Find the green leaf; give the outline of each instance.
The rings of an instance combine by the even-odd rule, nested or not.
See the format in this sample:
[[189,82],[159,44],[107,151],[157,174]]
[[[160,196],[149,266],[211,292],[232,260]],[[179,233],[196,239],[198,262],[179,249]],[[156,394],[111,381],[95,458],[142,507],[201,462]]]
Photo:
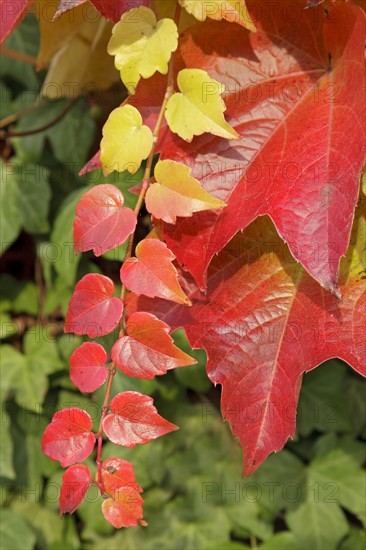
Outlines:
[[208,378],[206,372],[206,365],[207,357],[204,350],[192,350],[189,344],[183,329],[180,329],[173,334],[174,343],[183,351],[194,358],[199,362],[196,365],[184,367],[184,368],[174,370],[174,374],[177,379],[182,385],[199,393],[206,393],[212,388],[212,384]]
[[259,550],[301,550],[301,548],[297,545],[294,537],[292,533],[288,532],[282,532],[276,534],[272,537],[259,546]]
[[18,327],[17,323],[13,321],[11,317],[6,313],[3,313],[0,309],[0,340],[4,340],[17,333]]
[[1,361],[0,365],[1,373],[1,382],[0,387],[2,401],[10,392],[16,388],[17,381],[22,378],[22,374],[26,367],[26,360],[24,356],[13,347],[9,345],[4,345],[0,347]]
[[59,162],[64,163],[76,173],[82,167],[86,160],[95,135],[95,123],[90,114],[90,110],[85,99],[81,98],[62,118],[62,114],[70,103],[64,99],[53,101],[45,101],[35,110],[20,120],[17,127],[17,131],[27,131],[38,129],[51,123],[61,116],[60,120],[44,131],[31,136],[25,136],[17,141],[17,151],[19,155],[27,160],[40,160],[46,137],[50,141],[54,156]]
[[20,232],[21,226],[21,210],[18,199],[17,186],[17,181],[15,176],[11,169],[5,166],[1,160],[0,163],[0,213],[1,255],[5,252],[17,238]]
[[309,471],[309,482],[319,489],[319,499],[325,502],[337,502],[355,515],[366,525],[366,482],[364,472],[353,458],[340,449],[334,449],[326,455],[315,460],[310,464]]
[[36,540],[36,537],[33,531],[24,520],[11,510],[2,510],[1,517],[0,534],[1,546],[1,550],[13,550],[17,549],[26,550],[32,550]]
[[19,281],[9,274],[0,274],[0,311],[7,311],[15,313],[26,313],[33,316],[37,315],[39,308],[38,290],[35,284],[30,281]]
[[343,432],[352,430],[352,424],[347,397],[344,390],[346,378],[346,366],[339,361],[332,360],[325,363],[319,368],[304,376],[300,396],[297,418],[297,432],[303,436],[307,436],[314,430],[322,432]]
[[345,516],[337,504],[329,503],[315,499],[309,494],[309,498],[293,511],[289,512],[286,517],[286,522],[291,531],[292,531],[296,541],[300,548],[316,550],[334,550],[337,546],[339,542],[349,531],[349,526]]
[[339,550],[364,550],[366,546],[366,533],[364,530],[351,527],[350,533],[348,537],[340,544]]
[[[38,76],[33,66],[26,62],[10,58],[6,56],[2,56],[0,66],[0,76],[12,79],[22,84],[30,93],[21,96],[21,102],[23,105],[19,110],[24,107],[24,100],[29,95],[33,96],[35,102],[39,89]],[[4,46],[14,50],[34,57],[37,55],[39,43],[39,33],[38,24],[34,16],[28,15],[21,24],[14,30],[6,41]]]
[[10,433],[10,419],[8,415],[5,410],[1,411],[2,416],[1,420],[2,424],[0,434],[0,477],[11,479],[15,479],[15,471],[13,465],[13,444]]
[[291,508],[298,505],[305,497],[306,491],[305,487],[306,479],[306,470],[302,462],[291,453],[284,449],[280,454],[272,454],[260,468],[255,472],[251,478],[253,482],[258,484],[262,492],[262,497],[260,501],[261,506],[277,513],[281,510]]
[[2,238],[6,245],[1,249],[4,250],[15,240],[19,233],[21,227],[31,233],[43,233],[48,231],[49,227],[47,218],[51,193],[48,181],[49,171],[44,167],[31,163],[25,163],[15,158],[5,166],[2,162],[1,167],[1,200],[2,204],[1,221]]

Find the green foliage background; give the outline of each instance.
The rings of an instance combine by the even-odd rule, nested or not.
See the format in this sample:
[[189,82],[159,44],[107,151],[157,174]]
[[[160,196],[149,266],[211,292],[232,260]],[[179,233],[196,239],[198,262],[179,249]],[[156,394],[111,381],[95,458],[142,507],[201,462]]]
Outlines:
[[[78,337],[62,334],[62,322],[75,281],[88,272],[105,272],[111,276],[118,275],[118,262],[123,258],[124,246],[96,261],[91,254],[75,257],[72,250],[72,228],[75,205],[87,187],[106,181],[99,172],[80,178],[77,173],[95,150],[98,137],[98,116],[103,121],[107,115],[81,97],[61,122],[44,132],[33,136],[14,139],[10,165],[1,164],[1,217],[2,253],[0,282],[1,344],[1,550],[21,549],[104,550],[111,549],[237,550],[246,548],[304,550],[312,549],[365,550],[365,478],[364,474],[366,429],[365,382],[340,361],[333,360],[305,376],[300,399],[296,438],[280,453],[271,456],[250,479],[241,478],[241,451],[219,414],[219,390],[212,387],[205,374],[205,352],[195,351],[200,365],[177,370],[153,381],[134,380],[119,373],[113,391],[133,389],[153,396],[162,415],[182,427],[179,431],[144,446],[128,450],[105,444],[104,456],[120,456],[134,462],[138,483],[144,488],[145,515],[150,527],[116,531],[102,518],[99,499],[92,488],[76,515],[59,520],[57,499],[63,470],[40,452],[40,441],[45,427],[56,410],[72,406],[85,407],[97,424],[103,391],[84,397],[70,384],[68,358],[81,341]],[[3,117],[23,110],[35,102],[44,76],[22,62],[2,58],[0,74],[0,95]],[[16,131],[25,131],[45,125],[63,111],[67,102],[61,99],[43,105],[15,125]],[[32,55],[37,52],[38,31],[36,23],[30,16],[11,36],[6,45]],[[124,174],[107,178],[125,192],[127,205],[132,206],[137,199],[126,190],[141,179],[139,173],[134,176]],[[185,336],[181,331],[175,335],[177,343],[190,353]],[[112,335],[101,339],[109,350],[113,341]]]

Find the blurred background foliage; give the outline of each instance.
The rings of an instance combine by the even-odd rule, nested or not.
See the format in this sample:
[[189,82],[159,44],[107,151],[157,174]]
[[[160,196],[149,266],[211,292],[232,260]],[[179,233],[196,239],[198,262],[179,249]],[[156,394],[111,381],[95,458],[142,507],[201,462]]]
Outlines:
[[[0,262],[1,364],[1,549],[8,550],[21,549],[104,550],[111,549],[238,550],[247,548],[303,550],[314,549],[365,550],[365,501],[364,480],[366,426],[365,382],[342,362],[334,359],[304,377],[298,412],[297,435],[282,452],[271,456],[250,479],[241,478],[241,451],[219,413],[220,388],[213,388],[205,373],[205,352],[193,351],[199,362],[198,366],[183,368],[150,382],[130,378],[119,372],[113,391],[133,389],[153,396],[162,415],[180,426],[180,430],[144,446],[126,450],[106,443],[103,456],[119,456],[134,462],[138,482],[144,489],[145,515],[150,527],[116,531],[102,517],[98,496],[93,488],[76,514],[59,520],[58,499],[62,468],[41,454],[40,442],[45,427],[57,409],[74,406],[85,408],[97,424],[103,397],[103,389],[89,396],[81,395],[70,383],[68,358],[82,339],[62,332],[63,320],[75,281],[88,272],[102,272],[118,280],[119,263],[123,258],[124,246],[97,259],[90,254],[74,257],[72,245],[72,229],[75,205],[88,187],[106,181],[99,171],[79,178],[78,171],[98,149],[100,129],[112,108],[120,103],[123,93],[117,85],[95,97],[39,101],[38,95],[48,75],[45,70],[36,72],[32,63],[1,57],[0,84],[2,118],[28,110],[10,126],[11,132],[21,134],[46,126],[44,131],[1,141],[1,214],[2,254]],[[39,46],[39,24],[30,15],[7,41],[6,47],[36,57]],[[137,199],[126,190],[141,180],[141,171],[134,176],[116,173],[107,178],[124,192],[128,207]],[[187,352],[191,352],[183,331],[175,333],[176,342]],[[100,339],[109,351],[115,335]]]

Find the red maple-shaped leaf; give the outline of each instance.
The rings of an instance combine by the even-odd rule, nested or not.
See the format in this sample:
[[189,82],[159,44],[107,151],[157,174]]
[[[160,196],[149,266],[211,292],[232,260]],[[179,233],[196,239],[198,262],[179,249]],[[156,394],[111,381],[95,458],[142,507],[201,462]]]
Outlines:
[[[190,219],[179,220],[176,226],[165,224],[164,239],[180,264],[193,275],[200,287],[204,288],[207,268],[214,255],[222,249],[238,231],[245,228],[259,215],[269,214],[279,233],[289,245],[292,254],[322,286],[336,293],[339,262],[347,249],[358,192],[359,175],[366,156],[365,128],[366,124],[365,12],[351,2],[337,2],[329,5],[326,12],[321,6],[312,10],[304,10],[304,0],[284,0],[274,3],[258,0],[249,3],[258,17],[256,33],[243,33],[240,26],[225,22],[207,21],[186,30],[182,36],[177,68],[198,66],[227,87],[224,96],[228,121],[241,136],[240,140],[228,141],[209,135],[194,139],[191,145],[178,138],[167,138],[161,146],[162,158],[180,162],[192,168],[191,175],[202,183],[205,190],[228,204],[222,211],[197,213]],[[158,102],[155,84],[141,82],[133,104],[140,109],[147,107],[149,92],[153,108],[162,99],[165,90],[162,85]],[[212,93],[209,88],[202,93]]]
[[114,289],[113,281],[107,277],[99,274],[88,274],[81,279],[77,284],[73,295],[69,303],[68,310],[66,316],[64,331],[67,333],[71,332],[80,335],[87,335],[92,338],[104,335],[113,331],[118,324],[121,318],[123,310],[123,305],[121,300],[117,297],[113,297]]
[[123,487],[132,486],[139,492],[142,492],[142,488],[135,482],[134,465],[120,458],[112,457],[103,462],[102,467],[102,479],[104,488],[107,493],[113,496],[117,490]]
[[124,201],[123,195],[119,189],[112,185],[108,184],[94,186],[91,190],[84,194],[76,208],[76,217],[74,223],[74,241],[76,253],[93,250],[95,255],[99,256],[105,252],[114,248],[125,242],[130,235],[135,231],[137,220],[136,216],[132,209],[123,207]]
[[108,375],[108,369],[105,365],[107,358],[106,350],[99,344],[92,342],[85,342],[78,347],[72,354],[70,357],[70,378],[74,385],[83,393],[89,393],[93,392],[101,386],[105,381]]
[[4,42],[9,35],[20,22],[30,8],[34,1],[35,0],[2,0],[0,4],[0,46]]
[[165,323],[152,314],[138,312],[131,315],[127,322],[126,331],[127,335],[119,339],[112,348],[112,356],[113,360],[120,369],[127,374],[139,378],[150,379],[158,375],[165,374],[168,370],[183,366],[197,364],[196,360],[185,353],[175,346],[173,340],[169,335],[170,327]]
[[252,224],[243,235],[238,235],[212,263],[209,270],[207,294],[203,295],[190,281],[192,306],[189,310],[177,304],[172,307],[168,302],[130,296],[127,305],[127,315],[136,309],[150,310],[166,320],[173,328],[184,327],[192,347],[206,349],[208,356],[207,372],[212,382],[222,385],[222,414],[230,423],[234,434],[241,442],[244,452],[244,473],[250,475],[270,453],[282,449],[288,437],[292,437],[295,431],[296,409],[303,373],[313,369],[326,360],[337,357],[345,361],[361,374],[366,375],[366,351],[364,343],[364,329],[366,325],[365,252],[366,225],[361,213],[366,209],[364,200],[356,219],[349,250],[341,265],[340,280],[341,300],[322,288],[297,264],[267,218],[261,218]]
[[111,412],[105,418],[103,422],[103,430],[108,437],[113,443],[127,447],[133,447],[137,444],[143,444],[166,434],[179,428],[166,420],[158,414],[156,409],[153,404],[153,399],[138,392],[128,391],[116,395],[112,400],[110,406]]
[[179,284],[177,271],[172,262],[175,258],[174,254],[170,251],[164,243],[154,238],[142,240],[136,247],[136,257],[128,259],[122,266],[120,273],[122,283],[130,290],[137,294],[142,294],[151,297],[159,297],[179,303],[183,304],[190,305],[190,302]]
[[119,488],[114,494],[114,498],[104,500],[102,507],[103,514],[106,520],[116,528],[126,528],[138,525],[146,526],[147,524],[143,520],[143,500],[139,492],[135,487],[130,485],[130,486]]
[[90,415],[85,411],[78,408],[71,408],[62,410],[54,414],[51,423],[47,426],[42,439],[42,452],[52,459],[60,461],[62,467],[66,467],[86,459],[93,450],[95,442],[95,435],[91,432],[92,428],[92,421]]
[[86,494],[92,481],[92,477],[89,468],[84,465],[77,464],[68,468],[63,475],[59,500],[60,508],[60,515],[67,513],[71,514],[78,508],[85,497]]
[[[149,6],[151,0],[90,0],[97,10],[105,17],[115,22],[119,21],[123,13],[129,10],[143,5],[145,6]],[[61,15],[61,14],[86,2],[86,0],[60,0],[55,18]]]

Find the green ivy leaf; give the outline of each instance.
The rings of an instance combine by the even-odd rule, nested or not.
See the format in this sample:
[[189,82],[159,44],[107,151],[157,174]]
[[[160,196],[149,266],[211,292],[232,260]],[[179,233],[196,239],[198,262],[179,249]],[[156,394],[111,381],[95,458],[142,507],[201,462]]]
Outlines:
[[1,550],[8,550],[20,549],[24,550],[32,550],[34,546],[36,539],[35,533],[23,519],[11,510],[2,510],[2,519],[0,527]]

